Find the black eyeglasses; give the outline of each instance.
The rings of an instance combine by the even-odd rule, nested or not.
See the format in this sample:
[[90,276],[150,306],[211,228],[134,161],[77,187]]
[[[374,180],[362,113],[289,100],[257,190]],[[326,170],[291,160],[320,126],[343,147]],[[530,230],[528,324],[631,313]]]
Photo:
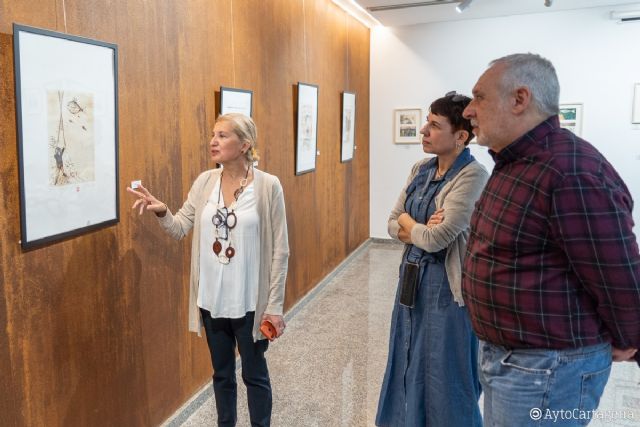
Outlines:
[[445,97],[452,97],[451,101],[458,103],[456,102],[466,102],[470,101],[470,98],[464,95],[460,94],[459,94],[455,91],[450,91],[445,94]]

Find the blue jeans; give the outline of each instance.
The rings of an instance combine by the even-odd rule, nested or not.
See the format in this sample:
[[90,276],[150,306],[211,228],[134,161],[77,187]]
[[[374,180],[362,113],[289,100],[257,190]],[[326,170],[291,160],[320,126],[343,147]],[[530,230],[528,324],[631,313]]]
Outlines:
[[563,426],[582,426],[588,424],[598,404],[609,376],[612,362],[611,346],[605,343],[587,347],[563,350],[539,349],[519,349],[509,350],[480,340],[479,362],[480,380],[484,393],[484,425],[489,427]]

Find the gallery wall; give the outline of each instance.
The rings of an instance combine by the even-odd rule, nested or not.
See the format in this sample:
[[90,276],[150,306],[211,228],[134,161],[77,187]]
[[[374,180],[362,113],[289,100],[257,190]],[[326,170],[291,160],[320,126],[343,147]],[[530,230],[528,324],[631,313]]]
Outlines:
[[[221,85],[254,90],[254,115],[259,134],[260,168],[280,177],[285,193],[291,253],[285,308],[290,308],[369,236],[369,30],[327,0],[202,0],[184,1],[104,0],[26,1],[0,0],[0,258],[0,426],[159,425],[210,379],[210,363],[205,341],[187,331],[188,272],[190,240],[177,243],[162,233],[152,215],[139,216],[131,210],[125,187],[137,178],[175,211],[180,207],[195,176],[212,166],[206,151],[216,111],[216,93]],[[119,224],[25,252],[20,247],[20,206],[13,64],[13,22],[115,43],[119,50]],[[318,151],[316,171],[294,176],[294,87],[298,81],[319,85]],[[352,162],[340,163],[341,91],[356,92],[356,151]]]
[[[549,58],[555,65],[561,85],[560,103],[583,103],[582,135],[607,157],[627,184],[636,203],[634,211],[635,231],[638,238],[640,219],[640,125],[631,125],[633,86],[640,81],[640,55],[636,55],[631,41],[640,40],[640,23],[619,24],[609,18],[611,7],[555,12],[551,7],[548,13],[430,24],[396,28],[376,28],[371,34],[371,148],[371,236],[388,238],[386,225],[389,212],[404,185],[412,165],[425,155],[420,145],[394,145],[393,140],[393,109],[421,107],[424,113],[433,100],[452,90],[470,94],[473,86],[490,61],[510,53],[533,52]],[[471,145],[472,153],[490,170],[494,165],[485,148]],[[632,7],[615,8],[622,10]]]

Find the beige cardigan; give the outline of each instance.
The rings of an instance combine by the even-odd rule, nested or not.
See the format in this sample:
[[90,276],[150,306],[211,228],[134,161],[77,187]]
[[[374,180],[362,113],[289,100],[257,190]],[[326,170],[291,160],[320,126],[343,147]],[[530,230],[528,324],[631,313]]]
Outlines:
[[[444,208],[444,221],[429,230],[425,224],[416,224],[413,228],[411,234],[411,241],[418,247],[428,252],[436,252],[446,248],[445,268],[454,299],[460,306],[464,305],[461,288],[461,267],[465,254],[471,216],[475,206],[488,179],[488,172],[480,163],[474,160],[465,167],[450,181],[444,186],[435,199],[436,209]],[[431,159],[425,158],[414,165],[406,184],[401,193],[388,219],[388,234],[397,240],[400,227],[397,220],[400,215],[405,212],[406,190],[417,174],[421,166]]]
[[[254,168],[254,187],[257,209],[260,220],[260,256],[258,293],[253,332],[254,341],[264,338],[259,330],[262,314],[282,315],[288,263],[289,250],[285,206],[282,187],[277,177]],[[189,330],[201,336],[202,321],[197,302],[199,280],[200,218],[207,200],[220,176],[221,169],[214,169],[203,172],[195,181],[181,209],[174,216],[168,209],[166,216],[158,218],[159,223],[170,236],[177,240],[184,238],[193,226],[194,230],[191,253],[189,311]]]

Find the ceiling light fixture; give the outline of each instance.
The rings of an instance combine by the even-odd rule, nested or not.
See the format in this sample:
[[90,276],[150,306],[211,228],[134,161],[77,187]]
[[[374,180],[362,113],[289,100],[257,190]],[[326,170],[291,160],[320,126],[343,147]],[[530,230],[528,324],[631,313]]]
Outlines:
[[553,0],[545,0],[544,3],[545,6],[548,7],[552,6]]
[[459,13],[461,13],[468,8],[471,4],[473,0],[462,0],[456,7],[456,11]]
[[371,12],[376,12],[394,10],[409,8],[431,6],[437,6],[447,4],[455,3],[459,3],[461,0],[431,0],[425,1],[406,3],[398,4],[391,4],[376,6],[367,7],[366,9]]
[[640,22],[640,10],[632,10],[630,11],[613,11],[610,13],[610,17],[612,20],[616,20],[620,23]]
[[334,4],[338,5],[342,9],[350,15],[356,19],[369,28],[372,28],[378,26],[383,26],[380,22],[368,12],[353,0],[332,0]]

